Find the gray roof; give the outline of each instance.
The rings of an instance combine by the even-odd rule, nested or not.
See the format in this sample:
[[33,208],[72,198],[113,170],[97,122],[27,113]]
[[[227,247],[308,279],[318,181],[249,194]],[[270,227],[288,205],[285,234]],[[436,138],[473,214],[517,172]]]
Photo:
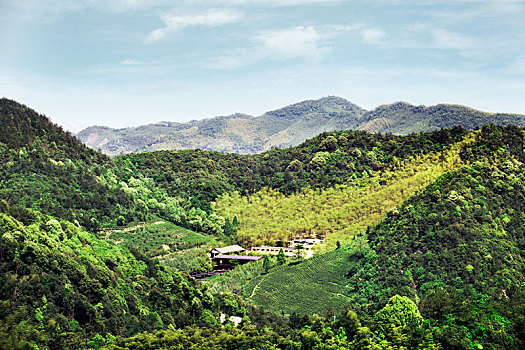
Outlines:
[[217,259],[242,260],[256,261],[261,259],[264,257],[258,256],[249,256],[229,255],[218,255],[213,258],[213,259]]
[[230,245],[232,246],[228,246],[211,249],[214,250],[215,250],[222,254],[223,254],[231,252],[244,251],[245,249],[238,245]]

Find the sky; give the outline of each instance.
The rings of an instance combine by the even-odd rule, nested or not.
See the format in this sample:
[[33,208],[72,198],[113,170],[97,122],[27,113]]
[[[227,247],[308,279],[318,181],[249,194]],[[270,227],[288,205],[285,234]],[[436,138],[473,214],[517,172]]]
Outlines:
[[75,132],[88,125],[104,125],[114,127],[136,126],[160,121],[187,121],[241,112],[256,116],[292,103],[331,95],[340,96],[366,109],[398,101],[420,104],[456,103],[491,112],[525,113],[525,0],[460,0],[450,1],[428,0],[401,1],[395,0],[31,0],[0,0],[0,95],[25,104]]

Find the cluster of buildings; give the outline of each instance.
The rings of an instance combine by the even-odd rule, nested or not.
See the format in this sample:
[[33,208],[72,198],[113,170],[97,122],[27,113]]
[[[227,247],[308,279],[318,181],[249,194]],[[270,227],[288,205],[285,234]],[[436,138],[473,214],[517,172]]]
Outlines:
[[210,248],[208,254],[210,258],[215,264],[216,268],[230,268],[235,265],[241,265],[246,263],[263,259],[263,256],[249,255],[244,254],[248,252],[251,252],[263,255],[278,255],[281,249],[286,257],[292,257],[300,255],[304,258],[311,258],[315,253],[314,246],[323,244],[323,240],[317,239],[300,239],[296,240],[288,241],[289,247],[263,246],[256,246],[248,250],[238,245],[234,245],[216,248]]

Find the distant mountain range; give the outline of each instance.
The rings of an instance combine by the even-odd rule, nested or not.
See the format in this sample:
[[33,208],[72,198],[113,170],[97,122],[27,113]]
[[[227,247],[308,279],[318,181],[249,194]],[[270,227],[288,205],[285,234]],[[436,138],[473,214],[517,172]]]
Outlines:
[[288,147],[297,145],[323,132],[350,129],[362,130],[375,133],[391,133],[399,135],[436,130],[460,125],[468,129],[474,129],[486,124],[525,126],[525,115],[484,112],[460,105],[441,104],[434,106],[415,106],[405,102],[381,105],[370,112],[340,97],[330,96],[315,100],[307,100],[265,113],[258,117],[238,113],[232,115],[192,121],[186,123],[162,122],[136,127],[117,129],[100,126],[91,126],[79,132],[77,136],[82,142],[111,156],[128,153],[178,149],[198,149],[245,154],[259,153],[274,147]]

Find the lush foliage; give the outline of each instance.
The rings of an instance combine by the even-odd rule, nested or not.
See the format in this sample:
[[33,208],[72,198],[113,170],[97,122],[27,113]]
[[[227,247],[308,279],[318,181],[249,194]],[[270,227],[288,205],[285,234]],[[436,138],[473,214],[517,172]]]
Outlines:
[[321,308],[338,308],[337,298],[329,297],[333,291],[337,292],[368,321],[393,294],[401,294],[417,302],[422,315],[433,325],[432,336],[447,348],[473,349],[484,348],[521,348],[525,333],[523,274],[525,270],[523,219],[525,190],[523,140],[523,131],[513,127],[502,128],[487,126],[475,134],[473,142],[464,145],[460,152],[463,162],[472,164],[441,176],[421,193],[390,212],[386,219],[370,230],[369,236],[356,238],[339,250],[315,257],[309,261],[273,269],[266,275],[256,271],[246,277],[245,297],[269,309],[313,312],[318,304]]
[[120,163],[118,168],[105,156],[89,149],[59,127],[50,122],[47,117],[40,115],[28,108],[13,101],[2,99],[0,103],[0,122],[3,126],[0,135],[0,199],[6,199],[9,203],[39,210],[78,223],[93,232],[105,227],[113,227],[153,219],[151,214],[156,214],[179,225],[192,229],[217,235],[231,234],[234,228],[222,218],[206,212],[193,202],[179,198],[177,195],[169,196],[151,180],[132,170],[133,166],[126,163]]
[[348,300],[345,291],[347,280],[346,274],[348,266],[349,253],[345,248],[314,256],[302,263],[292,263],[271,269],[268,274],[261,274],[255,278],[245,281],[243,288],[243,296],[258,305],[264,305],[269,310],[287,313],[311,314],[315,313],[319,314],[340,309]]
[[[353,311],[343,308],[331,317],[327,318],[316,315],[311,317],[294,314],[284,317],[275,316],[266,320],[266,326],[261,328],[245,323],[240,328],[232,328],[230,324],[209,329],[188,327],[182,330],[173,330],[145,333],[126,339],[119,338],[111,340],[105,349],[117,350],[190,349],[214,349],[233,350],[266,349],[270,350],[285,349],[310,350],[361,349],[389,350],[394,349],[442,349],[441,345],[433,341],[429,327],[423,323],[423,319],[414,303],[406,297],[394,296],[383,309],[376,314],[376,321],[364,326]],[[386,325],[389,320],[393,321]]]
[[140,332],[163,328],[169,325],[180,327],[189,324],[206,324],[199,318],[214,307],[213,297],[202,287],[198,287],[189,280],[175,272],[148,259],[139,252],[130,253],[126,248],[101,240],[66,221],[60,221],[33,211],[15,207],[9,207],[4,204],[3,209],[8,213],[0,213],[0,348],[15,349],[35,345],[56,349],[83,347],[94,337],[103,337],[107,339],[113,335],[130,335]]
[[[522,249],[525,245],[524,218],[525,180],[523,168],[513,161],[507,161],[496,167],[478,164],[444,176],[424,192],[390,215],[369,233],[370,250],[360,256],[354,256],[350,263],[349,276],[350,299],[364,307],[382,304],[390,293],[399,293],[421,301],[421,313],[432,315],[435,321],[448,327],[442,334],[442,341],[454,346],[466,345],[458,336],[464,325],[471,332],[480,327],[485,327],[486,337],[478,340],[480,344],[493,343],[509,349],[523,338],[524,326],[511,322],[519,320],[524,309],[510,306],[522,303],[524,296],[523,284],[525,267],[525,257]],[[447,308],[447,312],[438,311],[438,306],[451,298],[455,304],[468,300],[469,307],[459,312]]]
[[192,273],[206,272],[212,270],[211,262],[206,253],[210,245],[219,245],[214,237],[196,232],[177,226],[172,223],[157,219],[148,223],[135,225],[112,230],[107,230],[99,233],[99,237],[117,244],[121,244],[131,249],[131,248],[141,252],[149,258],[154,258],[163,264],[174,267],[180,271],[186,271]]
[[[0,348],[127,348],[324,349],[523,349],[525,336],[525,179],[523,131],[519,128],[486,126],[470,134],[459,128],[403,137],[354,131],[324,133],[297,147],[248,156],[199,151],[162,152],[123,156],[112,160],[83,146],[70,135],[26,107],[4,99],[0,103],[0,179]],[[302,235],[328,234],[327,246],[338,248],[304,261],[280,261],[276,256],[236,268],[232,273],[200,283],[189,279],[183,271],[203,271],[211,268],[203,249],[219,241],[267,242]],[[443,120],[457,118],[444,107],[435,111],[420,109],[418,114],[441,113]],[[283,124],[294,112],[267,114]],[[200,130],[207,135],[217,135],[225,123]],[[273,314],[244,302],[239,295],[248,301],[265,306]],[[325,317],[301,315],[315,312]]]
[[49,121],[45,116],[39,115],[29,108],[3,98],[0,102],[0,165],[0,198],[6,199],[11,203],[42,210],[50,214],[73,221],[77,220],[83,226],[96,231],[103,224],[113,224],[113,220],[122,215],[129,220],[142,220],[145,214],[136,211],[132,198],[121,190],[101,184],[97,177],[104,167],[111,167],[109,159],[102,155],[87,148],[71,135]]
[[326,188],[345,183],[350,178],[360,179],[365,178],[402,160],[424,154],[442,151],[446,146],[461,140],[466,133],[463,129],[457,128],[426,134],[421,134],[404,137],[390,135],[375,135],[360,131],[348,131],[322,134],[296,147],[284,149],[274,149],[262,154],[247,156],[195,150],[175,151],[162,151],[149,153],[128,155],[115,158],[116,164],[121,168],[131,168],[147,177],[151,178],[171,196],[190,198],[196,206],[206,210],[210,210],[209,203],[224,193],[238,191],[242,194],[256,192],[267,186],[284,194],[295,193],[306,187],[317,188]]
[[250,243],[256,245],[278,241],[286,241],[299,236],[326,238],[325,249],[335,247],[337,241],[346,242],[356,235],[365,232],[368,226],[377,224],[387,212],[427,186],[443,173],[458,168],[464,164],[458,156],[462,148],[472,142],[472,136],[438,153],[431,153],[411,158],[401,162],[397,161],[387,170],[372,173],[364,178],[355,177],[343,184],[324,189],[304,188],[299,192],[287,196],[275,190],[266,188],[251,195],[243,196],[238,192],[223,195],[216,200],[214,208],[219,215],[226,217],[240,217],[236,239],[245,244]]

